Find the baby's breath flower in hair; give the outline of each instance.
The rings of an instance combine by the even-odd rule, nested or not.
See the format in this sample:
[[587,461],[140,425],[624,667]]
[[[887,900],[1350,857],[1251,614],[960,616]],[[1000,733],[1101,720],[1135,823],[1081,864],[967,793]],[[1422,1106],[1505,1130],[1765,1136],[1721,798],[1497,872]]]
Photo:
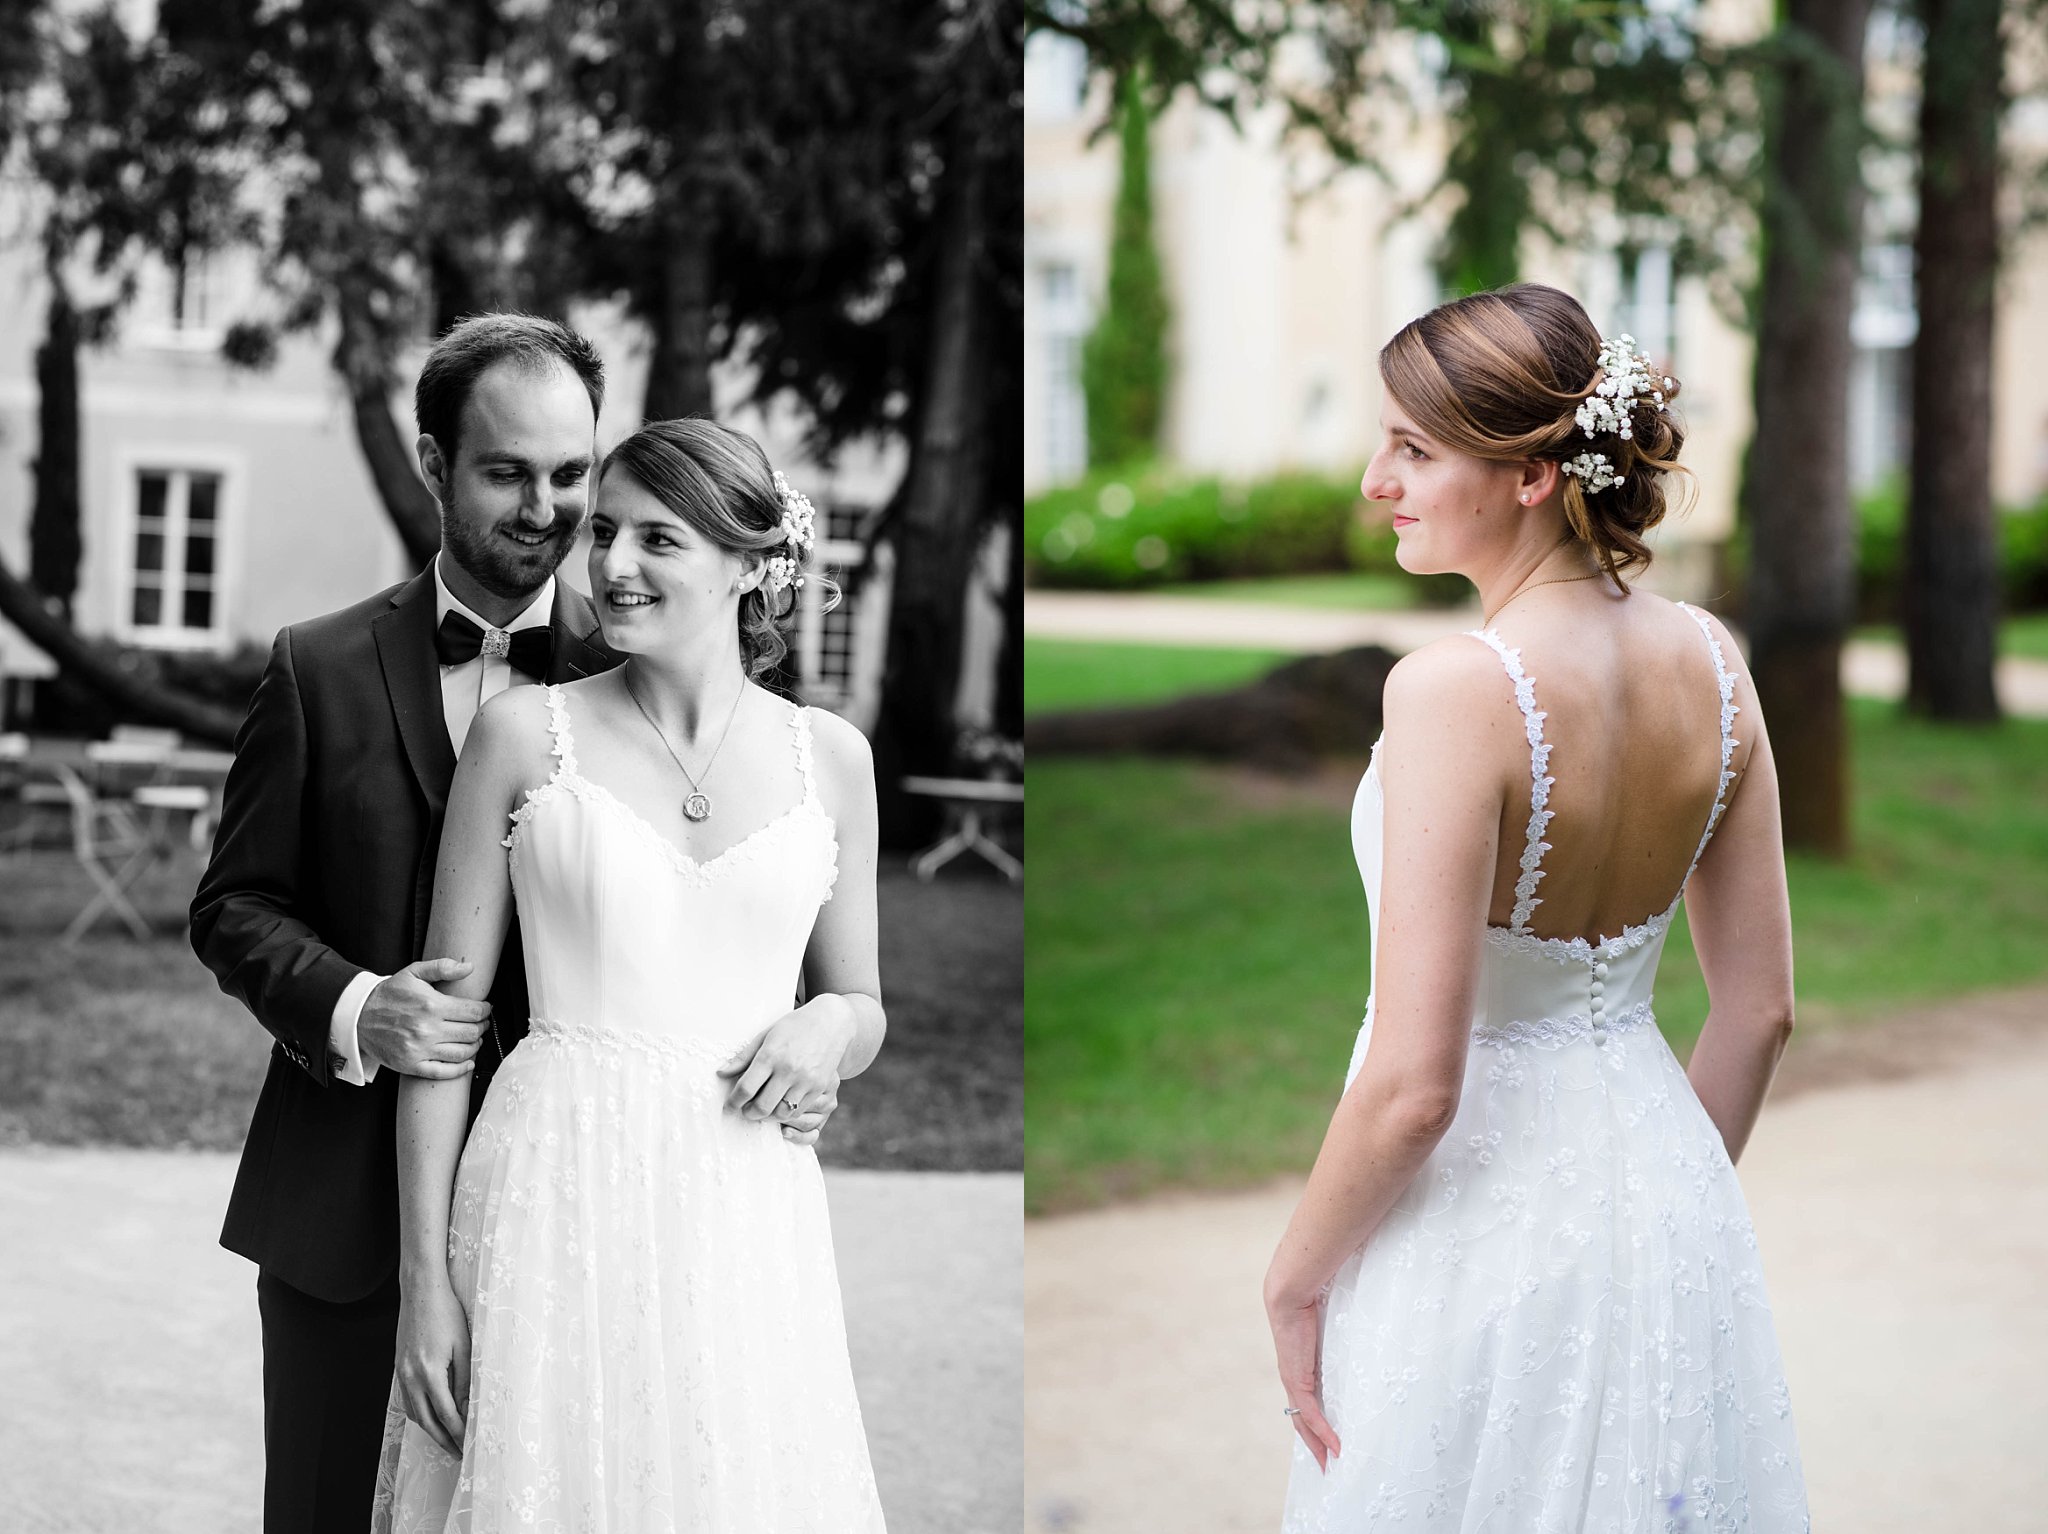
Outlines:
[[1615,472],[1613,464],[1604,454],[1588,451],[1579,454],[1563,464],[1563,472],[1583,480],[1586,493],[1595,493],[1622,482],[1622,476]]
[[783,509],[781,528],[786,552],[771,555],[765,562],[764,586],[773,595],[788,587],[802,588],[805,579],[800,572],[803,558],[814,548],[815,509],[809,499],[792,488],[778,469],[772,472],[772,482]]
[[1599,368],[1605,376],[1575,412],[1575,420],[1590,440],[1609,433],[1625,440],[1632,438],[1632,416],[1640,400],[1647,395],[1660,412],[1666,408],[1664,393],[1650,372],[1650,359],[1635,349],[1634,337],[1625,334],[1603,342],[1599,354]]

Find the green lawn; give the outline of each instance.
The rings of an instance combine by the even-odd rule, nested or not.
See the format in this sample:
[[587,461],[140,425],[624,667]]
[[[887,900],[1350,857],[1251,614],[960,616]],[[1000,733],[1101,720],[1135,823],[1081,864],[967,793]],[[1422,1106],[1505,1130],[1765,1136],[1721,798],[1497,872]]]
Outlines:
[[1147,645],[1103,645],[1088,642],[1032,639],[1025,645],[1025,699],[1028,713],[1155,701],[1201,691],[1232,687],[1257,678],[1291,656],[1281,651]]
[[[2001,622],[1999,636],[1999,653],[2004,656],[2042,660],[2048,660],[2048,612],[2028,612],[2006,616]],[[1856,629],[1856,637],[1903,644],[1903,637],[1899,629],[1892,625],[1869,625]]]
[[[1027,890],[1027,1168],[1033,1209],[1067,1208],[1166,1185],[1229,1185],[1307,1166],[1328,1120],[1368,991],[1368,927],[1342,806],[1306,795],[1242,795],[1232,774],[1196,765],[1130,759],[1033,762],[1026,838],[1034,875]],[[1947,731],[1902,719],[1887,705],[1853,701],[1856,855],[1842,866],[1795,857],[1790,866],[1802,1028],[1840,1028],[1910,1000],[2048,977],[2048,721],[2013,721],[1993,732]],[[1682,917],[1668,942],[1657,992],[1660,1023],[1683,1054],[1705,1018],[1705,992]],[[1094,658],[1065,654],[1061,666],[1098,696],[1114,694],[1115,649],[1101,646]]]
[[1176,584],[1155,589],[1165,593],[1228,600],[1317,608],[1403,610],[1421,605],[1421,589],[1415,579],[1399,575],[1353,572]]

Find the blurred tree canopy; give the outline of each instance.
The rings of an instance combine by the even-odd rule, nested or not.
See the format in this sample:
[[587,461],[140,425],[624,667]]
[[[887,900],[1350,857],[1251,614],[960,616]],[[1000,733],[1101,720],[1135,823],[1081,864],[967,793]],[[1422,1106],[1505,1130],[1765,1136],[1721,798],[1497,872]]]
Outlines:
[[[179,245],[159,220],[145,243],[175,268],[184,249],[235,244],[256,250],[270,293],[227,332],[230,360],[262,367],[288,333],[331,334],[371,477],[411,557],[423,562],[438,545],[438,515],[392,407],[400,356],[464,313],[511,306],[561,314],[573,300],[615,303],[644,327],[651,347],[648,416],[710,411],[712,365],[730,358],[749,368],[753,400],[794,399],[821,458],[860,437],[893,437],[906,445],[909,471],[865,533],[894,551],[891,643],[881,747],[897,771],[943,771],[951,754],[964,588],[982,536],[1018,511],[1017,387],[1011,339],[1021,326],[1021,12],[1013,0],[905,7],[869,0],[567,0],[541,7],[496,0],[422,6],[411,0],[161,0],[155,34],[130,46],[157,64],[135,96],[98,114],[112,134],[147,123],[153,155],[226,173],[238,222],[198,222]],[[15,26],[59,40],[19,90],[74,96],[63,80],[76,39],[23,0],[0,0],[0,40]],[[91,188],[89,219],[105,224],[169,195],[166,166],[143,165]],[[86,25],[120,35],[112,5],[89,13]]]

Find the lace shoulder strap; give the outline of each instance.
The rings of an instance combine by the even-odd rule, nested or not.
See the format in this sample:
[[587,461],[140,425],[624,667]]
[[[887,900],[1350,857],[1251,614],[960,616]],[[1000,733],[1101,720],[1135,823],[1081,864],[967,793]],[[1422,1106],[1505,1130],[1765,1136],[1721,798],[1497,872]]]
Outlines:
[[806,802],[816,802],[817,794],[813,768],[813,744],[807,708],[799,704],[791,703],[791,721],[795,750]]
[[1513,932],[1525,931],[1535,906],[1542,902],[1533,892],[1543,876],[1542,856],[1551,846],[1541,838],[1554,813],[1547,809],[1549,790],[1556,780],[1547,774],[1551,747],[1542,734],[1546,713],[1536,707],[1533,683],[1523,670],[1519,650],[1506,644],[1491,628],[1464,631],[1488,644],[1499,656],[1512,683],[1518,707],[1522,713],[1531,753],[1531,805],[1510,927]]
[[1719,721],[1720,772],[1714,801],[1706,825],[1687,870],[1686,883],[1702,856],[1726,807],[1727,790],[1735,775],[1730,766],[1737,741],[1732,732],[1734,718],[1740,707],[1733,702],[1735,679],[1727,665],[1723,649],[1704,611],[1680,601],[1678,605],[1697,623],[1706,639],[1716,675],[1720,706]]
[[544,690],[550,713],[549,732],[553,743],[551,752],[559,761],[559,772],[578,776],[578,771],[562,684],[547,684]]

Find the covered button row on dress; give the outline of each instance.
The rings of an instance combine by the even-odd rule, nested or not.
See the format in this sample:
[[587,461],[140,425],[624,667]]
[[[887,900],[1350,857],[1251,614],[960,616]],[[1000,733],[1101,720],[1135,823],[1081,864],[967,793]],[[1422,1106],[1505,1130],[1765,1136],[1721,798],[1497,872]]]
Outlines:
[[1589,983],[1590,997],[1589,1010],[1592,1030],[1591,1038],[1595,1047],[1604,1046],[1608,1037],[1606,1023],[1604,995],[1604,981],[1609,969],[1606,960],[1596,960],[1592,966],[1592,976]]

